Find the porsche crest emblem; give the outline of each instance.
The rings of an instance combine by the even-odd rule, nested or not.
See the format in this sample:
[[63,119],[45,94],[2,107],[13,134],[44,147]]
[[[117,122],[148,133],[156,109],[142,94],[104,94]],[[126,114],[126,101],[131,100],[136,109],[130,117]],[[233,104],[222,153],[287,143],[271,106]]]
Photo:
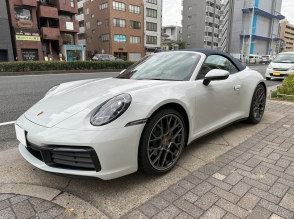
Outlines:
[[39,116],[43,114],[44,112],[42,110],[41,112],[36,115]]

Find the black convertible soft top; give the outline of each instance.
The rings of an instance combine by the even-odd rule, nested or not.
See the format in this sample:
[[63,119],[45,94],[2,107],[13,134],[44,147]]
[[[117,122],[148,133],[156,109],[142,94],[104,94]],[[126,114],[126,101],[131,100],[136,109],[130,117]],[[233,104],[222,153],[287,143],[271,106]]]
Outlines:
[[206,56],[213,55],[220,55],[225,57],[231,61],[239,70],[240,71],[244,70],[246,67],[240,63],[237,59],[226,53],[218,50],[207,49],[199,48],[190,48],[188,49],[177,50],[180,51],[190,51],[202,53],[206,55]]

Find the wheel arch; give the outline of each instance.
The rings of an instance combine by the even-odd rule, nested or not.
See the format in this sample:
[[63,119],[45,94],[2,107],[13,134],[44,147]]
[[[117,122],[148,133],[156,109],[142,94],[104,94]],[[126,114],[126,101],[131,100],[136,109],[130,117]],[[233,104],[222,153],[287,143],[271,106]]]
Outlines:
[[[153,115],[162,110],[168,108],[173,109],[179,112],[182,116],[184,120],[187,131],[186,132],[186,139],[187,143],[190,135],[190,129],[191,131],[190,125],[191,125],[189,121],[189,116],[186,109],[180,104],[175,102],[170,102],[162,105],[152,112],[151,117],[150,115],[149,120],[152,116]],[[186,144],[185,147],[187,146]]]

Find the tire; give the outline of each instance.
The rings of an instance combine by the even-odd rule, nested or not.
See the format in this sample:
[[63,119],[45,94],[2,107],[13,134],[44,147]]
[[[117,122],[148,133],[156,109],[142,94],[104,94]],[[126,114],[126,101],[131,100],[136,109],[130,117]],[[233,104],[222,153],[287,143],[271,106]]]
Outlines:
[[263,116],[265,108],[266,100],[266,96],[265,89],[263,85],[259,84],[256,88],[253,95],[251,103],[249,116],[247,120],[249,123],[256,124],[260,122]]
[[187,141],[186,136],[186,125],[183,118],[179,112],[173,109],[168,108],[159,111],[154,114],[147,122],[141,136],[138,153],[138,165],[139,171],[144,172],[142,173],[157,175],[166,173],[172,169],[176,164],[185,146]]
[[271,80],[271,77],[266,77],[266,80]]

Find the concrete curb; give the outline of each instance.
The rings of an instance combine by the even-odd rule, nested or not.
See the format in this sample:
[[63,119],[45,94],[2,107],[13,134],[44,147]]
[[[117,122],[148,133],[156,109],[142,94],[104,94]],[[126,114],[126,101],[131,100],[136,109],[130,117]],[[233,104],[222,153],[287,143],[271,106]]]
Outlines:
[[109,72],[119,72],[123,70],[123,69],[98,69],[94,70],[71,70],[53,71],[41,71],[23,72],[0,72],[0,76],[9,76],[32,75],[52,74],[59,74],[76,73],[82,73],[80,74],[87,73],[97,73],[104,72],[102,73]]
[[18,194],[23,195],[39,198],[47,201],[52,202],[66,209],[74,209],[74,213],[79,216],[83,218],[100,218],[105,219],[109,218],[96,208],[87,202],[69,193],[60,191],[60,190],[47,187],[34,185],[24,184],[2,184],[2,187],[0,184],[0,193],[14,194]]

